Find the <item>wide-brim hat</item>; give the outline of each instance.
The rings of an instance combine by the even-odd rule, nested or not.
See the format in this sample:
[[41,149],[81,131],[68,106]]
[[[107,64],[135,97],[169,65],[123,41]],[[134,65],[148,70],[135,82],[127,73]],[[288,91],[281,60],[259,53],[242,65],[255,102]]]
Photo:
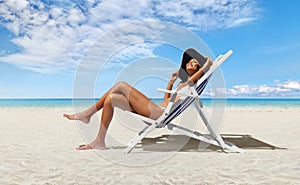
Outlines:
[[183,81],[187,81],[188,77],[188,74],[186,70],[186,64],[192,59],[196,59],[201,67],[205,64],[206,60],[207,61],[205,57],[196,50],[192,48],[190,48],[184,51],[181,64],[179,71],[179,78]]

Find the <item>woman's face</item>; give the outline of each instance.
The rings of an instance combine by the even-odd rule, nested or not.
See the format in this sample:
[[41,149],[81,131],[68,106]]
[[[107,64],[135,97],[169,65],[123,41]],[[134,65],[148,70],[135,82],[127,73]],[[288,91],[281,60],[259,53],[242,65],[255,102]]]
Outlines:
[[199,65],[199,64],[196,59],[191,59],[186,65],[186,71],[189,73],[193,73],[197,72],[200,66]]

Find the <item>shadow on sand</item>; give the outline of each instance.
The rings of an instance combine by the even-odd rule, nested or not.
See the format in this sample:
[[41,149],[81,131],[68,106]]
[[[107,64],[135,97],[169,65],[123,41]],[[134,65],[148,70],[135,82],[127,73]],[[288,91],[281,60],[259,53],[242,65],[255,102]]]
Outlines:
[[[222,148],[212,145],[208,145],[208,144],[192,138],[182,135],[161,135],[163,136],[152,138],[144,138],[141,143],[143,150],[148,151],[182,151],[186,152],[191,151],[217,151]],[[243,149],[267,149],[271,150],[282,149],[287,149],[285,148],[280,148],[257,139],[252,137],[251,135],[243,134],[245,135],[233,134],[221,134],[222,138],[226,142],[232,143],[239,147]]]

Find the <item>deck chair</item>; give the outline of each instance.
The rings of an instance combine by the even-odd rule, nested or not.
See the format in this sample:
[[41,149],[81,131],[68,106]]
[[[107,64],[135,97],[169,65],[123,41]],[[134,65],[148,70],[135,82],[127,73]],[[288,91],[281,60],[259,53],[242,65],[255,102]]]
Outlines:
[[[243,153],[245,151],[231,143],[225,143],[223,139],[220,134],[214,131],[202,107],[202,103],[200,99],[200,96],[214,71],[233,53],[230,49],[227,53],[218,57],[204,74],[197,82],[194,86],[189,87],[189,92],[183,92],[172,90],[158,89],[158,91],[171,94],[171,99],[163,113],[157,120],[155,120],[133,113],[127,112],[132,115],[137,119],[149,124],[141,130],[136,136],[131,139],[127,145],[127,147],[124,151],[124,153],[128,153],[146,136],[152,131],[157,128],[167,128],[170,130],[175,131],[187,136],[204,142],[210,144],[215,145],[219,147],[225,152],[228,150],[239,153]],[[209,134],[204,135],[200,133],[172,123],[171,122],[192,104],[194,104],[196,110],[200,117],[203,121],[209,133]],[[188,48],[184,53],[182,60],[190,60],[191,58],[195,58],[203,63],[206,59],[193,48]],[[185,98],[179,104],[174,102],[177,95],[184,96]],[[182,79],[187,78],[182,75],[182,71],[179,70],[179,74]],[[203,57],[205,60],[203,62]]]

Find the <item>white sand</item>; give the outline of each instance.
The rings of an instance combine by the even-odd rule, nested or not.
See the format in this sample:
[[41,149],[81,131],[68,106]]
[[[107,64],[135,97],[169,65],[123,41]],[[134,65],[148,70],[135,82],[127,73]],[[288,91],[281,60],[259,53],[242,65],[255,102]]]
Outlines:
[[[226,153],[215,151],[183,151],[179,152],[145,151],[136,148],[130,155],[122,155],[122,147],[103,151],[75,151],[75,147],[85,142],[78,130],[77,124],[62,117],[62,113],[73,111],[61,109],[52,110],[44,109],[21,109],[15,110],[1,108],[0,113],[1,118],[0,153],[0,184],[124,184],[285,184],[300,184],[300,113],[296,111],[292,112],[236,111],[227,111],[225,117],[221,133],[240,134],[250,134],[255,138],[279,147],[284,147],[288,150],[246,149],[246,154]],[[120,142],[117,146],[123,146],[134,135],[134,131],[128,129],[122,126],[115,117],[109,132],[111,136]],[[130,166],[130,164],[139,164],[139,167]],[[123,161],[126,165],[119,164]],[[155,161],[153,165],[150,160]]]

